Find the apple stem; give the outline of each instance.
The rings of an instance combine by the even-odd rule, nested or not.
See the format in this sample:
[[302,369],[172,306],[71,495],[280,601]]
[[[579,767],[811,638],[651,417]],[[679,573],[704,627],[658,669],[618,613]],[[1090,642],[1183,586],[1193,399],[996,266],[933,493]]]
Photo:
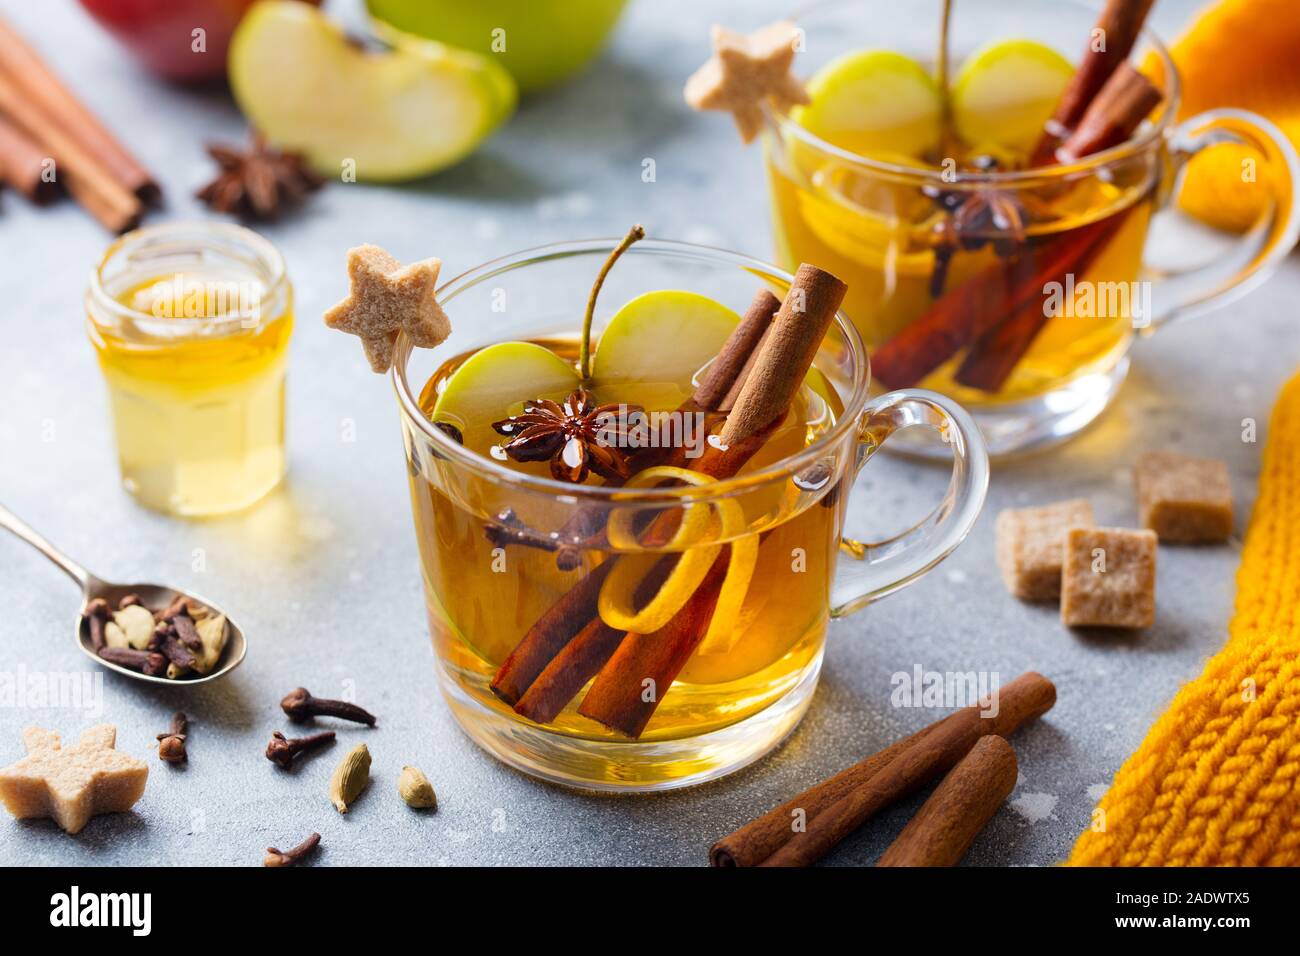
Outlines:
[[936,82],[940,98],[940,149],[945,158],[948,154],[948,148],[951,142],[951,99],[949,87],[949,43],[950,21],[952,9],[952,0],[942,0],[938,50],[936,61]]
[[645,230],[641,225],[635,224],[612,251],[604,263],[592,287],[585,311],[580,348],[580,373],[584,385],[590,380],[590,347],[591,331],[597,299],[607,275],[620,256],[635,242],[645,237]]

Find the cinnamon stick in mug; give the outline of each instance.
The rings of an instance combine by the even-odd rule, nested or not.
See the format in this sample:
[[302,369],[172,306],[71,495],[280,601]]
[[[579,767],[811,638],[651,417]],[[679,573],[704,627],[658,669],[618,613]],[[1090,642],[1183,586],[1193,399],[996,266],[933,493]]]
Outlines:
[[[1088,109],[1076,130],[1056,152],[1061,162],[1071,162],[1126,141],[1162,99],[1162,93],[1148,79],[1127,64],[1121,64]],[[960,384],[991,392],[999,390],[1054,314],[1047,310],[1045,300],[1039,295],[1032,298],[973,343],[954,377]],[[1075,241],[1076,257],[1065,271],[1077,276],[1082,274],[1120,231],[1127,220],[1131,206],[1105,219],[1062,235],[1054,241]],[[1064,279],[1064,272],[1053,281]]]
[[[776,865],[809,865],[882,807],[911,794],[960,760],[980,736],[991,733],[1006,737],[1021,726],[1051,709],[1057,694],[1051,681],[1037,672],[1027,672],[1000,689],[997,715],[983,718],[980,705],[961,709],[794,797],[715,843],[709,852],[712,866],[757,866],[777,859]],[[909,768],[918,758],[946,748],[948,752],[921,773],[911,773],[904,781],[895,768],[882,801],[865,815],[855,820],[841,814],[821,819],[856,793],[864,793],[887,769],[906,760]],[[794,847],[796,852],[778,860],[781,850],[815,830],[814,843]],[[955,727],[961,736],[972,730],[979,731],[963,749],[953,739]],[[808,833],[795,833],[794,822],[802,818]]]
[[[505,661],[491,684],[493,692],[517,707],[528,694],[525,711],[552,718],[584,684],[576,679],[583,674],[600,672],[592,689],[603,688],[587,716],[597,720],[608,718],[609,725],[636,737],[658,703],[625,708],[627,685],[614,659],[621,644],[615,632],[601,629],[595,607],[604,578],[617,558],[612,558],[578,581],[528,632]],[[847,288],[841,281],[827,272],[802,264],[773,323],[794,323],[803,329],[803,336],[792,336],[796,345],[802,337],[816,336],[817,344],[826,333]],[[747,435],[735,437],[726,448],[709,447],[691,467],[720,480],[737,473],[764,444],[776,419]],[[641,676],[662,680],[658,687],[665,691],[685,663],[676,644],[654,660],[655,674],[638,675],[635,696],[639,697]],[[676,526],[678,515],[664,511],[646,531],[647,544],[666,543]],[[783,416],[806,375],[807,368],[785,383],[788,393],[777,420]],[[710,601],[703,628],[693,632],[692,650],[703,637],[713,610]],[[765,301],[761,292],[747,314],[746,326]],[[689,603],[679,614],[701,617],[701,606]],[[572,640],[583,638],[572,654],[559,657]],[[631,663],[644,661],[643,655],[629,653],[625,659]],[[759,335],[765,352],[772,336]],[[807,356],[810,364],[815,346]]]
[[1054,114],[1033,153],[1031,165],[1041,165],[1053,162],[1056,146],[1076,128],[1095,98],[1119,66],[1126,63],[1155,0],[1109,0],[1090,34],[1080,63],[1060,97]]
[[696,405],[703,410],[718,409],[727,395],[742,381],[761,340],[782,303],[769,289],[763,288],[756,294],[740,323],[728,338],[715,360],[710,364],[707,374],[692,396]]
[[1014,788],[1018,769],[1015,753],[1010,744],[1000,735],[988,735],[981,738],[964,758],[949,772],[877,863],[877,867],[954,866],[964,857],[971,844]]
[[1127,63],[1121,63],[1090,105],[1074,130],[1055,153],[1061,162],[1069,163],[1124,142],[1162,100],[1162,93],[1152,82]]
[[928,310],[879,347],[871,357],[873,376],[892,389],[915,385],[961,350],[980,339],[1021,308],[1041,304],[1044,285],[1068,273],[1104,227],[1105,223],[1084,225],[1048,239],[1015,259],[992,264],[935,301]]
[[[736,402],[722,429],[718,446],[711,446],[693,467],[717,479],[736,474],[782,421],[796,397],[848,288],[837,276],[806,263],[800,266]],[[634,738],[641,734],[662,698],[708,630],[731,552],[726,547],[690,599],[664,628],[652,635],[629,634],[595,679],[579,707],[579,713]]]
[[[781,303],[770,290],[763,288],[756,293],[745,314],[709,367],[706,375],[691,397],[676,410],[683,414],[722,412],[729,411],[739,390],[750,371],[758,349]],[[605,515],[599,508],[582,508],[560,529],[560,539],[565,542],[589,541],[591,547],[601,547]],[[655,445],[639,451],[632,459],[632,473],[661,464],[686,465],[684,448],[666,448]],[[556,551],[556,566],[563,571],[576,570],[581,560],[580,547],[587,545],[565,544]],[[622,483],[610,481],[610,485]]]
[[[972,344],[954,376],[954,380],[963,385],[989,392],[996,392],[1005,382],[1053,314],[1048,311],[1046,302],[1041,294],[1031,298]],[[1071,254],[1070,272],[1081,275],[1118,233],[1127,219],[1131,206],[1105,220],[1063,234],[1052,241],[1070,244]]]

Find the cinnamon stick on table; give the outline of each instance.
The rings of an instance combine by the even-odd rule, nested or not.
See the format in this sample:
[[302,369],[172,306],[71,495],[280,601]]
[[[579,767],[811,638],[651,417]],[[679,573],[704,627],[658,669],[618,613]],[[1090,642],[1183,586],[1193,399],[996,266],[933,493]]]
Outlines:
[[1043,165],[1052,162],[1056,146],[1075,129],[1092,102],[1119,65],[1127,61],[1155,0],[1109,0],[1090,34],[1078,68],[1062,93],[1053,116],[1032,155],[1031,165]]
[[954,866],[964,857],[971,844],[1014,788],[1018,769],[1015,753],[1010,744],[1000,735],[987,735],[978,740],[970,751],[945,777],[877,863],[878,867],[929,866]]
[[125,191],[146,202],[152,202],[160,196],[158,184],[151,175],[52,72],[37,53],[4,19],[0,17],[0,71],[46,119],[76,141],[82,150],[97,158],[102,164],[107,175]]
[[[997,697],[997,714],[983,718],[980,705],[962,709],[850,767],[784,803],[715,843],[710,851],[710,863],[715,866],[757,866],[773,858],[801,836],[809,836],[816,829],[815,842],[795,847],[795,853],[777,861],[777,865],[808,865],[887,803],[908,796],[957,762],[984,733],[1007,736],[1024,724],[1051,709],[1057,696],[1053,683],[1039,673],[1027,672],[1002,688]],[[871,792],[880,804],[861,817],[861,805],[855,805],[858,815],[845,815],[845,801],[869,790],[878,781]],[[808,833],[795,833],[794,824],[798,818],[804,819]],[[929,759],[929,765],[918,769],[915,765],[918,757]],[[883,781],[876,780],[895,764],[891,777]],[[973,732],[976,736],[962,749],[966,734]],[[831,810],[838,810],[834,816],[822,818]],[[886,784],[882,802],[880,784]],[[912,771],[903,778],[900,769]]]
[[120,233],[137,225],[144,209],[141,201],[112,177],[96,158],[60,125],[54,122],[14,81],[10,70],[0,71],[0,114],[4,114],[54,158],[58,177],[78,201],[109,230]]
[[42,204],[52,199],[58,192],[57,181],[46,176],[46,162],[48,158],[44,150],[10,122],[0,116],[0,181],[8,184],[31,201]]

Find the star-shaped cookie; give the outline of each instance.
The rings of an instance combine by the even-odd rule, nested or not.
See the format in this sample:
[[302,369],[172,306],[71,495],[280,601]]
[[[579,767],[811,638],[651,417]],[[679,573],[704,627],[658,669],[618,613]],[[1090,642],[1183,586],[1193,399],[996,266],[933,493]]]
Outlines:
[[687,103],[696,110],[716,110],[732,112],[744,143],[750,143],[762,129],[762,104],[768,102],[782,110],[811,101],[801,82],[790,73],[799,29],[790,21],[777,21],[749,35],[738,34],[715,24],[712,31],[714,56],[688,79],[684,92]]
[[323,319],[328,327],[360,336],[371,369],[382,374],[391,367],[398,332],[404,330],[417,347],[432,348],[445,340],[451,331],[449,319],[435,300],[434,293],[441,262],[435,257],[404,266],[379,246],[364,245],[348,250],[348,270],[351,289],[349,296],[326,312]]
[[22,733],[27,756],[0,771],[0,800],[15,818],[51,818],[68,833],[78,833],[93,816],[103,813],[127,811],[143,794],[148,774],[147,764],[115,749],[116,728],[111,725],[97,725],[85,731],[76,745],[66,748],[61,747],[59,735],[37,727],[28,728]]

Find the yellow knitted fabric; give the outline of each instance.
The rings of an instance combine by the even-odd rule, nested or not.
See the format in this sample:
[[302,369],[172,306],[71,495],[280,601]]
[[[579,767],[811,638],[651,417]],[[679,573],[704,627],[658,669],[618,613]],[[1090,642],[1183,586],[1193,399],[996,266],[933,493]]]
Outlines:
[[1100,806],[1098,833],[1089,828],[1077,841],[1067,865],[1100,866],[1161,866],[1300,865],[1300,378],[1299,374],[1285,386],[1274,411],[1258,495],[1237,578],[1238,596],[1227,645],[1208,662],[1202,674],[1183,688],[1137,750],[1120,769]]

